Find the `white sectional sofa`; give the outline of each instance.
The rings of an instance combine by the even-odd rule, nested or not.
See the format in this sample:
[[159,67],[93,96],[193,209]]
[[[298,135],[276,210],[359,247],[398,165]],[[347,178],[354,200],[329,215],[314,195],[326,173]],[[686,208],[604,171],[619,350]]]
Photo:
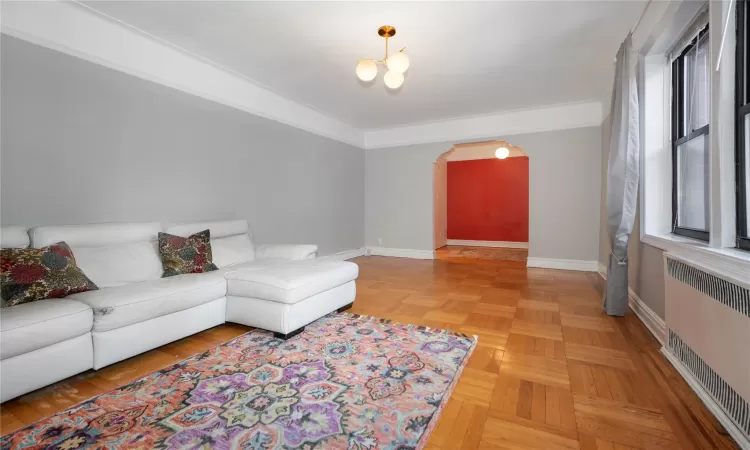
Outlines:
[[[303,330],[305,325],[333,311],[345,309],[354,301],[358,267],[351,262],[316,260],[317,247],[313,245],[254,245],[246,220],[164,225],[157,222],[35,227],[28,231],[21,227],[3,227],[0,233],[1,247],[44,247],[64,240],[70,247],[80,268],[100,289],[58,299],[48,299],[0,309],[0,401],[4,401],[92,368],[97,369],[228,321],[271,330],[279,337],[287,338]],[[206,273],[160,278],[163,272],[157,246],[157,235],[161,231],[186,237],[206,229],[210,229],[213,260],[220,270]]]

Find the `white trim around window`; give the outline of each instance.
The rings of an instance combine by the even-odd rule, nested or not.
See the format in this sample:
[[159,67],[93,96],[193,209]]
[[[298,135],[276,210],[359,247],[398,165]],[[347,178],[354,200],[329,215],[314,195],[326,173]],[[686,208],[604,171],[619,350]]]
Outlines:
[[[654,39],[645,41],[651,44],[656,41],[662,44],[642,48],[641,70],[643,97],[641,104],[642,131],[640,224],[641,242],[678,255],[718,275],[725,274],[750,283],[750,253],[735,248],[734,155],[734,123],[732,114],[734,103],[734,62],[732,57],[723,57],[719,72],[715,71],[717,54],[729,2],[709,2],[709,25],[711,44],[711,97],[710,124],[721,124],[713,127],[710,145],[710,239],[708,243],[671,234],[672,207],[671,102],[671,62],[668,57],[669,51],[683,34],[686,27],[694,24],[695,10],[690,17],[683,11],[673,12],[671,20],[662,19],[660,34]],[[734,22],[730,21],[732,29],[726,31],[729,41],[724,43],[726,49],[734,49]],[[696,7],[686,2],[681,7]]]

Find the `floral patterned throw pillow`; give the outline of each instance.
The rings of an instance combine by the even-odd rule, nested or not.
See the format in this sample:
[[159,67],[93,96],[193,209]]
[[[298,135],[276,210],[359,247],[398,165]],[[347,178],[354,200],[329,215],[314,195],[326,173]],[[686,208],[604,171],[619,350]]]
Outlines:
[[28,248],[7,248],[0,250],[0,294],[2,298],[2,307],[7,307],[42,299],[63,297],[75,293],[98,289],[96,285],[78,268],[72,251],[65,242],[60,242],[40,249]]
[[208,229],[185,238],[165,233],[158,233],[158,245],[164,271],[162,277],[168,277],[183,274],[208,272],[219,269],[212,261],[212,253],[210,243],[210,232]]

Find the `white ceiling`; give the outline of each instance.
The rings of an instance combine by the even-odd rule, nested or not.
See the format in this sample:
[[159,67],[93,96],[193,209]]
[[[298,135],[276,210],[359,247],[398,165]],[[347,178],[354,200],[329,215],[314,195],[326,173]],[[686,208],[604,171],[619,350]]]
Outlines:
[[[361,129],[373,129],[564,103],[602,99],[610,91],[614,55],[622,39],[638,20],[647,2],[639,1],[552,1],[472,2],[284,2],[198,1],[89,1],[86,5],[201,57],[235,71],[284,96]],[[382,84],[383,69],[373,85],[363,86],[353,71],[359,58],[382,58],[384,41],[375,32],[383,23],[397,26],[397,35],[391,40],[392,50],[406,46],[411,63],[403,88],[391,93]]]

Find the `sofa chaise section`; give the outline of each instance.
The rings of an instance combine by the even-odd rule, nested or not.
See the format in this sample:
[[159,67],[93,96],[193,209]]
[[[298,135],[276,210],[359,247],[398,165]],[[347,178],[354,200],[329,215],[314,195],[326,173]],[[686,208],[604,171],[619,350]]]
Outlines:
[[303,330],[306,325],[319,318],[334,311],[344,309],[354,302],[356,294],[355,280],[358,275],[358,266],[353,263],[341,261],[304,260],[287,263],[281,266],[249,271],[240,268],[226,273],[227,285],[227,321],[274,331],[277,337],[287,338]]

